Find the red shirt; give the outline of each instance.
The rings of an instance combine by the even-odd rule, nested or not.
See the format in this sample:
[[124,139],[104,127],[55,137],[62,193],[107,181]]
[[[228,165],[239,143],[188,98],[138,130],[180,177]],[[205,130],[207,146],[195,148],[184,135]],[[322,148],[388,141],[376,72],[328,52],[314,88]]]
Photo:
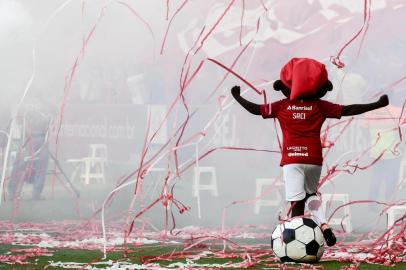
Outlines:
[[281,166],[294,163],[322,165],[322,149],[320,135],[321,128],[326,118],[341,118],[343,105],[341,105],[318,99],[306,101],[284,99],[271,104],[261,105],[261,113],[264,118],[276,118],[279,120],[283,136],[283,142]]

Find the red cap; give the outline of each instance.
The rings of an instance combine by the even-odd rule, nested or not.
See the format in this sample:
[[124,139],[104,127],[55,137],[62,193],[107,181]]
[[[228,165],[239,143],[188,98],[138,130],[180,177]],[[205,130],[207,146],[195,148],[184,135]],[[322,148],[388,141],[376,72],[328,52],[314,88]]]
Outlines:
[[318,90],[328,79],[327,69],[326,71],[325,65],[313,59],[305,58],[292,58],[282,69],[280,74],[280,78],[285,85],[291,89],[290,100],[292,100],[309,96],[316,94]]

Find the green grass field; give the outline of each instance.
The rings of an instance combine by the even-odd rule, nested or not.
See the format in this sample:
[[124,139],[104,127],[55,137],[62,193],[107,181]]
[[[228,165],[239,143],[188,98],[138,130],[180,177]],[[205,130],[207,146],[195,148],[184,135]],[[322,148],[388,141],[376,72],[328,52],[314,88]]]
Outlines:
[[[59,249],[49,249],[51,256],[37,256],[27,259],[27,264],[21,265],[4,263],[0,265],[0,269],[62,269],[66,269],[67,265],[65,267],[50,264],[53,262],[69,263],[70,261],[75,263],[68,268],[72,269],[94,269],[98,268],[105,269],[153,269],[152,265],[144,264],[145,268],[142,266],[145,260],[164,254],[169,254],[175,251],[181,251],[182,247],[178,246],[169,246],[165,247],[148,245],[143,247],[129,249],[125,259],[123,251],[113,252],[109,253],[107,259],[102,259],[103,254],[99,251],[91,250]],[[235,263],[242,262],[243,258],[215,258],[208,255],[207,257],[194,260],[189,269],[197,268],[202,269],[241,269],[245,268],[226,267],[227,263]],[[344,269],[352,264],[348,263],[342,263],[334,261],[327,261],[309,265],[289,264],[284,266],[289,266],[289,269],[310,269],[315,266],[319,269]],[[154,260],[155,265],[155,269],[161,268],[175,269],[179,269],[178,262],[185,264],[188,260],[187,259],[161,260]],[[277,269],[283,266],[273,263],[270,267],[269,256],[264,256],[254,259],[259,263],[250,267],[250,269]],[[406,263],[400,263],[391,267],[361,263],[358,269],[406,269]],[[27,246],[22,246],[2,245],[0,248],[0,254],[18,254],[18,249],[27,249]],[[111,262],[119,262],[120,268],[112,267]],[[197,253],[203,251],[203,249],[192,250]],[[136,265],[131,268],[131,264]]]

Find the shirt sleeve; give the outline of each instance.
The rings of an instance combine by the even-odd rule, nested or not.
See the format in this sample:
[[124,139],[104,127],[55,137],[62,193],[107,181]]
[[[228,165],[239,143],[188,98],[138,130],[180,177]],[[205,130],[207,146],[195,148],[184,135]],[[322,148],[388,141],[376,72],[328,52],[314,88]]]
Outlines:
[[270,104],[266,104],[260,105],[260,110],[261,114],[264,119],[269,118],[274,118],[276,117],[279,110],[279,107],[280,101],[278,101]]
[[326,118],[335,118],[340,119],[342,115],[343,107],[343,105],[332,103],[328,101],[322,100],[320,100],[319,105],[320,108],[322,112]]

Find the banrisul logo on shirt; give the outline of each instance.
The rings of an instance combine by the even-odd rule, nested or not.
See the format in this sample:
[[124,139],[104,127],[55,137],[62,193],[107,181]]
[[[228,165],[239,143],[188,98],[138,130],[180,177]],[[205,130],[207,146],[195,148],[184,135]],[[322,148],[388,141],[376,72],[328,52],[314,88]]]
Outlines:
[[303,106],[289,105],[287,108],[287,110],[304,110],[308,111],[312,110],[312,106]]

